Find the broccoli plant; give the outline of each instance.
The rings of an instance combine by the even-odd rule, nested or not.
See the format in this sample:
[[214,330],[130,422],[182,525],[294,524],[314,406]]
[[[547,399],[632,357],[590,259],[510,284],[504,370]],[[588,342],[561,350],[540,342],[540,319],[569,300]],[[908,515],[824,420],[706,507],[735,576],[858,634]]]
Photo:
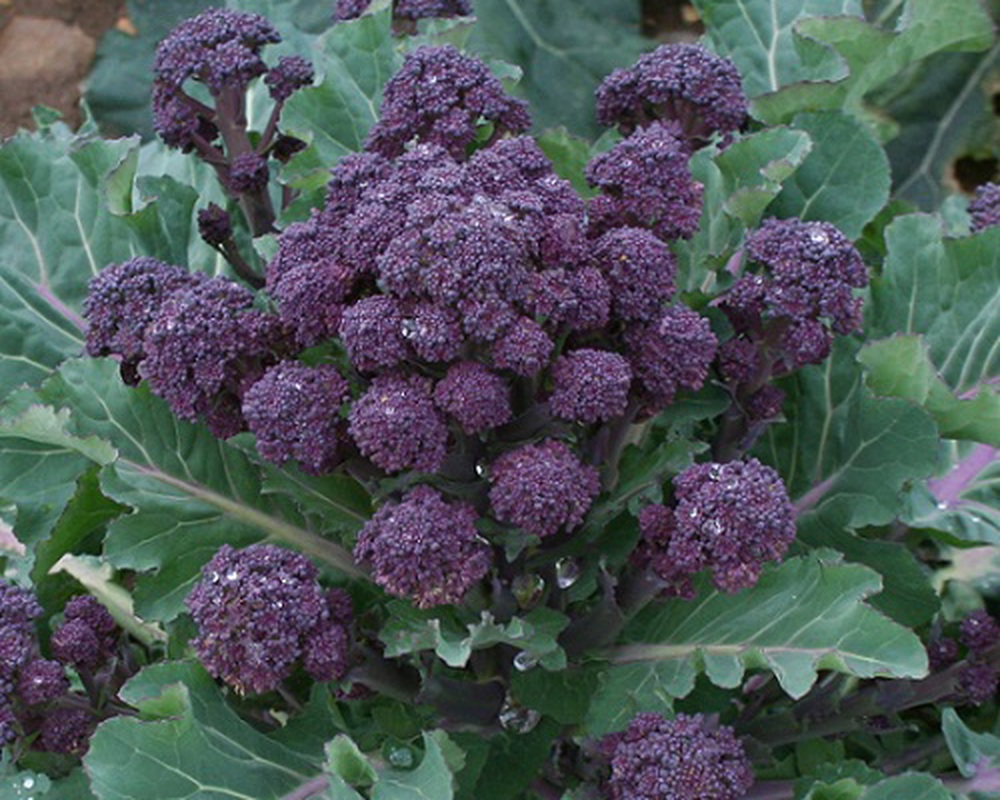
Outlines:
[[[947,193],[941,170],[927,162],[911,175],[899,144],[915,137],[906,101],[925,90],[913,77],[942,62],[977,76],[962,96],[982,100],[993,25],[977,1],[870,3],[695,2],[706,30],[702,41],[656,45],[629,33],[626,1],[601,15],[545,2],[231,2],[184,19],[160,40],[149,76],[153,138],[102,139],[95,121],[74,133],[49,116],[0,147],[0,400],[0,530],[6,538],[0,587],[0,783],[7,797],[304,800],[658,800],[980,798],[1000,789],[995,703],[1000,661],[996,584],[1000,522],[995,487],[1000,439],[997,184]],[[952,128],[975,114],[944,111],[940,136]],[[609,29],[622,41],[600,50]]]

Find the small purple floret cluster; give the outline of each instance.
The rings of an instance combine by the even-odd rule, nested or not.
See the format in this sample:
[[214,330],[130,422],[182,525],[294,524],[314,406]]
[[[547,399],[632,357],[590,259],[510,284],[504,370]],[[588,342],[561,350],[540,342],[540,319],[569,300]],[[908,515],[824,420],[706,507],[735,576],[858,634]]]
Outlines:
[[715,585],[724,592],[735,592],[756,584],[764,563],[781,560],[795,536],[795,513],[784,485],[777,473],[753,458],[722,463],[695,464],[674,477],[674,503],[672,507],[655,504],[644,509],[640,517],[640,529],[644,540],[639,555],[649,560],[658,576],[668,584],[668,588],[681,594],[688,594],[690,576],[703,569],[711,570]]
[[1000,184],[989,182],[977,188],[975,196],[968,206],[972,232],[978,232],[995,226],[1000,225]]
[[601,742],[601,751],[608,761],[611,770],[604,786],[608,800],[692,800],[696,799],[737,800],[745,796],[754,782],[749,760],[742,745],[730,727],[722,725],[711,727],[702,715],[679,714],[671,721],[656,713],[640,713],[633,718],[625,731],[606,736]]
[[324,590],[318,583],[318,569],[304,556],[272,545],[260,544],[237,550],[225,544],[204,567],[201,579],[185,601],[199,631],[192,644],[205,669],[241,693],[261,693],[278,689],[299,663],[318,681],[340,680],[349,669],[351,616],[349,599],[341,589]]
[[[430,18],[447,18],[461,16],[470,16],[473,12],[470,0],[394,0],[392,10],[394,19],[411,21]],[[359,18],[368,8],[373,0],[336,0],[333,15],[334,21],[344,21]]]
[[[98,721],[115,713],[91,705],[107,699],[100,687],[108,687],[107,694],[112,694],[123,678],[117,657],[121,636],[118,626],[105,607],[91,596],[75,596],[66,605],[62,621],[53,632],[49,643],[53,659],[42,657],[34,623],[43,611],[32,592],[0,582],[0,748],[20,739],[35,750],[78,756],[84,755]],[[72,690],[66,668],[72,668],[95,689],[87,695]]]

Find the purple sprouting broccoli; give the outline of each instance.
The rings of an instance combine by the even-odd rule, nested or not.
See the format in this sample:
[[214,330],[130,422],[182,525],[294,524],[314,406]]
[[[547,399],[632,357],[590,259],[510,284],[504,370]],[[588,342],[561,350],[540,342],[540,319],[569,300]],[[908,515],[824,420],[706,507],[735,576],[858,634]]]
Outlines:
[[1000,681],[1000,674],[994,664],[984,661],[972,660],[961,669],[958,678],[958,687],[961,698],[967,702],[977,706],[993,701],[997,697],[998,685]]
[[931,639],[926,648],[930,669],[936,673],[952,665],[959,658],[959,651],[958,642],[953,638],[937,635]]
[[240,403],[246,390],[287,348],[287,334],[279,319],[253,310],[253,295],[241,286],[222,278],[214,278],[174,292],[167,298],[146,330],[145,344],[146,354],[141,371],[153,392],[166,400],[175,414],[182,419],[193,420],[203,417],[213,434],[225,439],[245,429]]
[[458,357],[465,340],[458,312],[438,303],[417,301],[403,304],[404,316],[402,323],[402,334],[418,357],[429,362],[439,362],[450,361]]
[[435,473],[443,464],[447,450],[448,430],[445,418],[434,405],[430,380],[417,375],[387,375],[376,376],[364,394],[353,403],[349,416],[349,432],[361,453],[380,469],[390,473],[411,469]]
[[33,705],[45,703],[67,693],[71,687],[62,664],[58,661],[36,658],[25,664],[21,669],[19,674],[16,688],[19,699],[26,704]]
[[302,663],[307,673],[317,681],[325,682],[339,680],[347,674],[350,666],[350,651],[352,646],[351,629],[353,622],[352,600],[345,590],[333,588],[326,591],[325,598],[328,613],[326,622],[312,631],[305,641],[303,646]]
[[281,57],[276,65],[265,74],[264,81],[268,87],[271,98],[277,102],[283,102],[300,89],[311,85],[315,76],[312,64],[306,59],[300,56],[295,55]]
[[646,230],[626,227],[611,230],[595,242],[589,263],[602,272],[610,288],[612,300],[611,311],[618,320],[650,322],[659,316],[665,303],[674,295],[676,263],[666,244]]
[[585,348],[572,351],[559,357],[552,367],[553,390],[548,402],[553,415],[561,419],[588,424],[600,421],[606,421],[623,414],[627,406],[632,378],[632,372],[627,360],[619,354],[607,351]]
[[688,308],[679,305],[666,308],[654,324],[632,326],[625,331],[626,351],[648,412],[659,410],[671,404],[678,390],[696,391],[702,387],[717,349],[717,341],[707,320]]
[[547,323],[557,326],[565,325],[570,331],[588,331],[604,327],[608,322],[612,298],[609,284],[599,270],[588,267],[580,269],[568,269],[559,267],[545,270],[533,276],[528,304],[534,314],[545,318]]
[[667,241],[691,237],[698,228],[702,207],[702,186],[692,179],[688,165],[689,149],[681,131],[675,124],[653,123],[622,141],[609,151],[594,158],[586,167],[586,179],[602,193],[589,202],[590,234],[597,237],[612,228],[629,227],[648,228],[658,237]]
[[[241,693],[262,693],[276,689],[293,671],[297,663],[308,655],[309,664],[318,669],[317,680],[340,678],[346,671],[350,637],[346,635],[350,620],[336,610],[344,607],[344,597],[337,595],[332,600],[318,583],[318,569],[304,556],[270,544],[256,544],[239,551],[225,544],[205,566],[200,580],[185,601],[199,631],[192,643],[198,658],[210,673]],[[340,633],[330,633],[331,626],[343,629]],[[313,639],[320,639],[318,644],[310,645]]]
[[42,614],[42,609],[33,593],[0,580],[0,687],[12,686],[18,670],[32,658],[35,649],[34,636],[34,620]]
[[567,445],[557,440],[548,439],[540,443],[525,445],[502,455],[493,462],[489,470],[490,489],[489,497],[496,519],[519,527],[528,533],[543,537],[554,535],[561,529],[570,531],[579,526],[600,489],[599,473],[595,467],[582,463]]
[[545,367],[555,346],[552,340],[539,324],[530,318],[521,317],[494,342],[490,352],[495,366],[501,369],[508,369],[517,374],[526,377],[532,377]]
[[969,613],[962,621],[960,625],[960,640],[965,647],[977,655],[981,654],[1000,641],[1000,625],[986,610],[980,609]]
[[279,465],[294,458],[305,472],[318,475],[331,471],[340,460],[345,433],[339,410],[350,394],[349,384],[332,365],[307,366],[292,360],[272,366],[246,393],[243,399],[242,410],[249,428],[256,436],[258,451],[262,458]]
[[767,268],[764,274],[747,274],[741,277],[721,299],[720,306],[727,314],[737,333],[753,341],[775,340],[781,364],[776,364],[778,373],[824,360],[828,354],[833,334],[846,334],[859,329],[861,322],[861,299],[854,296],[853,290],[867,286],[868,274],[860,255],[851,242],[836,227],[824,222],[807,222],[797,219],[769,219],[747,237],[746,250],[749,260]]
[[753,783],[753,775],[749,760],[742,745],[729,726],[710,726],[702,715],[679,714],[671,721],[656,713],[640,713],[633,718],[625,731],[608,735],[601,740],[601,750],[609,761],[610,773],[604,787],[610,800],[692,800],[700,798],[715,800],[738,800],[746,795]]
[[353,364],[359,371],[372,372],[393,367],[407,359],[409,352],[403,328],[403,315],[398,302],[392,296],[376,295],[363,298],[345,309],[341,321],[339,334]]
[[401,501],[384,504],[363,528],[354,551],[355,560],[370,565],[375,582],[390,594],[408,599],[420,608],[460,602],[467,592],[487,574],[491,564],[491,548],[476,531],[477,511],[466,503],[448,503],[439,492],[429,486],[418,486],[406,494]]
[[782,480],[775,470],[752,458],[744,461],[697,464],[686,469],[673,479],[676,504],[674,511],[675,525],[667,545],[672,568],[671,579],[677,575],[691,575],[705,568],[712,570],[714,584],[721,590],[730,593],[755,585],[763,564],[781,559],[795,537],[795,513]]
[[12,705],[6,697],[0,695],[0,750],[13,741],[18,737],[18,720]]
[[[395,0],[393,4],[393,17],[402,20],[414,20],[429,18],[445,18],[472,15],[471,0]],[[370,5],[372,0],[336,0],[333,17],[334,21],[345,21],[360,17]]]
[[137,257],[122,263],[108,266],[90,281],[88,295],[84,302],[83,311],[88,323],[86,342],[87,354],[93,357],[114,356],[120,357],[120,371],[122,379],[127,385],[137,385],[140,381],[139,368],[145,357],[145,332],[165,301],[173,292],[207,280],[207,276],[148,257]]
[[512,412],[507,382],[478,361],[461,361],[452,365],[443,379],[438,382],[434,390],[434,399],[438,407],[456,420],[464,432],[470,435],[479,434],[504,424],[510,420]]
[[46,713],[41,722],[39,733],[35,744],[39,749],[49,752],[80,756],[87,752],[90,738],[96,727],[98,719],[91,710],[73,707],[58,707]]
[[978,187],[975,196],[968,207],[971,223],[971,231],[975,233],[994,226],[1000,225],[1000,184],[990,182]]
[[120,630],[114,619],[104,606],[94,598],[88,595],[73,597],[65,606],[63,623],[54,630],[50,642],[51,651],[57,660],[78,669],[93,672],[101,668],[114,654],[117,648]]
[[783,390],[770,384],[766,384],[759,389],[749,394],[743,401],[743,410],[750,424],[765,423],[777,419],[781,414],[784,401],[786,396]]
[[420,48],[408,54],[402,67],[384,88],[380,120],[371,128],[364,148],[394,158],[402,154],[407,144],[415,140],[437,143],[458,159],[464,159],[468,147],[473,143],[480,119],[492,123],[496,134],[524,132],[531,124],[525,103],[508,95],[500,82],[482,62],[464,55],[451,46]]
[[323,211],[324,220],[330,225],[339,225],[354,211],[365,192],[370,188],[390,178],[393,169],[392,162],[377,153],[367,152],[346,154],[331,171],[331,178],[327,186],[327,193]]
[[700,144],[716,133],[729,134],[741,128],[746,121],[748,108],[739,73],[732,62],[711,52],[700,45],[683,43],[662,45],[653,52],[641,56],[634,65],[626,69],[617,69],[605,78],[596,92],[597,116],[600,123],[607,126],[616,125],[626,135],[655,121],[677,121],[687,137]]
[[339,238],[337,231],[318,213],[305,222],[293,223],[279,236],[277,253],[268,266],[266,286],[269,294],[276,302],[281,319],[292,332],[298,345],[307,348],[337,335],[343,312],[357,281],[357,271],[341,257],[338,250]]
[[214,203],[210,203],[207,207],[198,211],[197,220],[199,234],[204,241],[211,246],[220,248],[232,239],[233,235],[232,221],[230,215],[222,208]]
[[666,584],[661,594],[692,599],[695,595],[694,586],[690,575],[675,564],[670,552],[670,543],[674,536],[676,528],[676,519],[672,508],[660,504],[652,504],[643,508],[639,515],[639,524],[641,539],[631,558],[632,563],[641,570],[647,567]]

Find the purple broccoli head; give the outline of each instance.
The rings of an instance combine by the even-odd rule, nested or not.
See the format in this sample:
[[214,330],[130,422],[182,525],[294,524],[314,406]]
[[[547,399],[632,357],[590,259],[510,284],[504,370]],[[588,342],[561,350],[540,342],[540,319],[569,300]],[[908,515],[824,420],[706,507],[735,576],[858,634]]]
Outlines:
[[[344,627],[350,622],[332,614],[329,598],[317,582],[318,570],[305,556],[268,544],[257,544],[238,551],[225,544],[204,567],[201,578],[186,601],[199,633],[192,642],[200,661],[210,673],[242,693],[261,693],[276,689],[292,672],[314,638],[322,638],[323,649],[333,645],[346,648],[338,653],[324,652],[315,645],[309,651],[313,666],[336,663],[340,666],[331,677],[342,677],[347,665],[346,650],[350,643],[349,636],[329,635],[330,626]],[[320,669],[322,680],[328,679],[329,670]]]
[[390,473],[411,469],[434,473],[442,466],[446,454],[448,431],[445,419],[434,405],[430,381],[419,376],[381,375],[374,379],[365,393],[353,403],[349,417],[349,432],[362,454],[378,467]]
[[39,749],[49,752],[81,756],[88,750],[90,738],[99,720],[91,710],[72,707],[59,707],[47,712],[42,720],[36,745]]
[[608,282],[599,270],[588,267],[580,269],[568,269],[559,267],[545,270],[532,276],[531,289],[527,304],[533,313],[545,318],[546,323],[557,326],[565,325],[572,331],[584,331],[602,328],[608,321],[612,299],[612,292]]
[[977,655],[982,653],[1000,641],[1000,625],[984,608],[969,613],[962,621],[960,625],[960,638],[963,645]]
[[195,285],[208,279],[204,274],[191,272],[181,267],[170,265],[153,258],[137,257],[122,263],[108,266],[90,281],[88,295],[84,302],[83,312],[88,322],[86,342],[87,353],[94,357],[117,355],[121,358],[121,373],[123,381],[131,386],[140,382],[138,368],[145,357],[145,338],[147,329],[168,297],[177,290]]
[[702,715],[679,714],[671,721],[656,713],[640,713],[633,718],[625,731],[604,737],[601,742],[601,749],[610,762],[610,775],[605,785],[609,800],[692,800],[697,797],[715,800],[736,800],[745,796],[753,783],[753,775],[748,757],[732,729],[727,726],[710,726]]
[[402,154],[407,144],[415,140],[439,144],[457,159],[464,159],[468,147],[474,140],[480,119],[492,123],[497,132],[522,132],[531,125],[525,103],[507,95],[501,83],[482,62],[462,54],[452,46],[420,48],[408,54],[402,67],[384,88],[380,120],[371,128],[364,148],[394,158]]
[[[393,4],[393,16],[398,19],[411,20],[430,18],[445,18],[472,15],[471,0],[396,0]],[[335,22],[359,18],[369,6],[372,0],[336,0],[333,18]]]
[[501,369],[508,369],[521,376],[530,377],[536,374],[545,367],[555,346],[552,340],[533,319],[522,317],[517,319],[511,327],[493,343],[491,353],[494,365]]
[[626,353],[649,410],[661,409],[672,403],[678,390],[699,390],[703,384],[717,349],[717,341],[707,320],[688,308],[679,305],[665,309],[657,322],[649,325],[638,325],[626,330]]
[[729,59],[721,57],[696,44],[664,44],[652,52],[641,56],[631,68],[614,70],[601,84],[596,93],[598,121],[603,125],[617,125],[626,135],[655,121],[676,121],[688,137],[700,143],[716,133],[728,134],[742,127],[747,117],[748,105],[737,69]]
[[199,234],[206,243],[214,247],[220,247],[233,237],[233,231],[231,217],[224,209],[214,203],[210,203],[207,207],[199,210],[197,216]]
[[239,404],[245,391],[280,355],[287,346],[285,330],[277,318],[252,310],[253,295],[239,285],[221,278],[214,278],[174,292],[167,298],[146,330],[146,357],[142,364],[142,374],[148,381],[152,391],[166,400],[175,414],[182,419],[193,420],[203,417],[214,435],[225,439],[246,428]]
[[688,166],[689,150],[680,130],[675,124],[654,123],[622,141],[609,151],[594,158],[586,167],[586,176],[589,183],[602,193],[591,200],[589,210],[591,235],[596,236],[614,228],[627,227],[647,228],[664,241],[691,237],[698,228],[702,206],[702,186],[692,179]]
[[783,483],[776,471],[752,458],[747,460],[693,465],[674,478],[675,500],[675,529],[669,540],[668,547],[674,570],[679,574],[692,574],[706,568],[712,570],[714,583],[721,590],[730,593],[755,585],[764,564],[770,561],[780,561],[795,536],[795,513]]
[[25,704],[32,705],[45,703],[67,693],[71,687],[62,664],[57,661],[38,658],[32,660],[23,666],[18,677],[17,686],[17,693],[19,697]]
[[345,310],[342,317],[339,334],[354,366],[360,371],[371,372],[395,366],[408,357],[408,350],[403,328],[403,315],[398,303],[394,298],[382,294],[363,298]]
[[553,414],[562,419],[588,424],[608,420],[623,414],[627,406],[632,377],[632,372],[627,360],[617,353],[592,349],[578,349],[559,357],[552,367],[553,391],[548,401]]
[[339,414],[339,407],[350,395],[348,383],[332,365],[307,366],[293,361],[286,361],[272,367],[245,393],[242,410],[250,430],[256,435],[258,452],[265,459],[279,465],[290,459],[296,459],[304,471],[313,474],[322,474],[330,471],[338,463],[344,435],[344,425]]
[[435,385],[434,398],[437,405],[456,420],[466,433],[472,435],[481,433],[504,424],[510,420],[512,412],[507,382],[477,361],[462,361],[452,365],[443,379]]
[[54,630],[50,642],[52,654],[62,663],[91,672],[98,670],[112,657],[116,649],[120,631],[114,619],[103,605],[90,595],[84,595],[72,598],[64,608],[64,622]]
[[404,316],[402,323],[402,334],[418,357],[429,362],[437,362],[450,361],[458,357],[465,340],[461,325],[461,317],[457,312],[441,304],[430,302],[412,302],[403,304]]
[[676,266],[675,260],[667,245],[646,230],[633,228],[618,228],[605,234],[595,242],[590,263],[604,274],[610,288],[612,300],[611,312],[616,318],[626,321],[651,321],[659,315],[663,306],[674,294]]
[[595,467],[582,463],[566,444],[550,438],[540,443],[526,445],[502,455],[490,466],[490,500],[496,519],[519,527],[528,533],[543,537],[550,536],[562,529],[571,530],[580,525],[600,489],[599,473]]
[[313,81],[315,73],[312,64],[306,59],[300,56],[294,55],[281,57],[276,66],[270,69],[265,76],[264,80],[268,87],[272,99],[278,102],[283,102],[295,92],[302,88],[310,85]]
[[463,503],[447,503],[439,492],[427,486],[418,486],[405,495],[401,501],[385,503],[365,526],[360,535],[354,553],[359,562],[370,564],[375,582],[390,594],[408,599],[421,608],[460,602],[469,589],[485,576],[491,565],[491,548],[479,535],[475,526],[478,515],[473,506]]
[[968,210],[971,220],[971,230],[975,233],[1000,224],[1000,184],[990,182],[978,187],[974,199],[969,203]]
[[34,632],[34,620],[42,614],[42,608],[33,592],[23,588],[11,585],[0,578],[0,627],[11,630],[19,630],[30,635]]

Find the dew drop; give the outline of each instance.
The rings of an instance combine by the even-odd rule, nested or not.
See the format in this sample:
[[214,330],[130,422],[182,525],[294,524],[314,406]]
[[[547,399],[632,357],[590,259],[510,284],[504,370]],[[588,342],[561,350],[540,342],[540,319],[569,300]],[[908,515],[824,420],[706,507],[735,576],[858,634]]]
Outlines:
[[722,465],[718,464],[712,464],[709,470],[709,476],[711,480],[719,480],[722,474],[723,470]]
[[556,584],[561,589],[567,589],[576,583],[580,576],[580,567],[576,560],[568,557],[559,560],[556,564]]
[[514,705],[508,702],[501,710],[498,716],[499,722],[504,729],[515,733],[526,734],[533,730],[540,722],[541,716],[537,711]]
[[413,753],[407,748],[401,747],[397,747],[389,750],[387,755],[387,759],[392,766],[401,769],[407,769],[412,768],[414,760]]
[[488,474],[488,467],[487,462],[481,461],[476,464],[475,469],[476,474],[481,478],[486,478]]
[[948,509],[948,503],[944,501],[941,501],[936,504],[937,509],[942,511]]
[[226,580],[232,582],[238,580],[240,576],[239,572],[236,570],[230,570],[226,575]]
[[22,783],[23,788],[30,789],[34,787],[35,781],[33,777],[25,777]]
[[416,321],[412,319],[404,319],[401,324],[401,333],[404,338],[411,339],[415,337],[419,331],[419,327]]
[[527,651],[521,651],[514,657],[513,662],[515,669],[521,672],[526,672],[538,665],[539,659],[536,655]]
[[699,515],[699,511],[697,507],[695,507],[690,510],[689,515],[692,518],[697,518]]

